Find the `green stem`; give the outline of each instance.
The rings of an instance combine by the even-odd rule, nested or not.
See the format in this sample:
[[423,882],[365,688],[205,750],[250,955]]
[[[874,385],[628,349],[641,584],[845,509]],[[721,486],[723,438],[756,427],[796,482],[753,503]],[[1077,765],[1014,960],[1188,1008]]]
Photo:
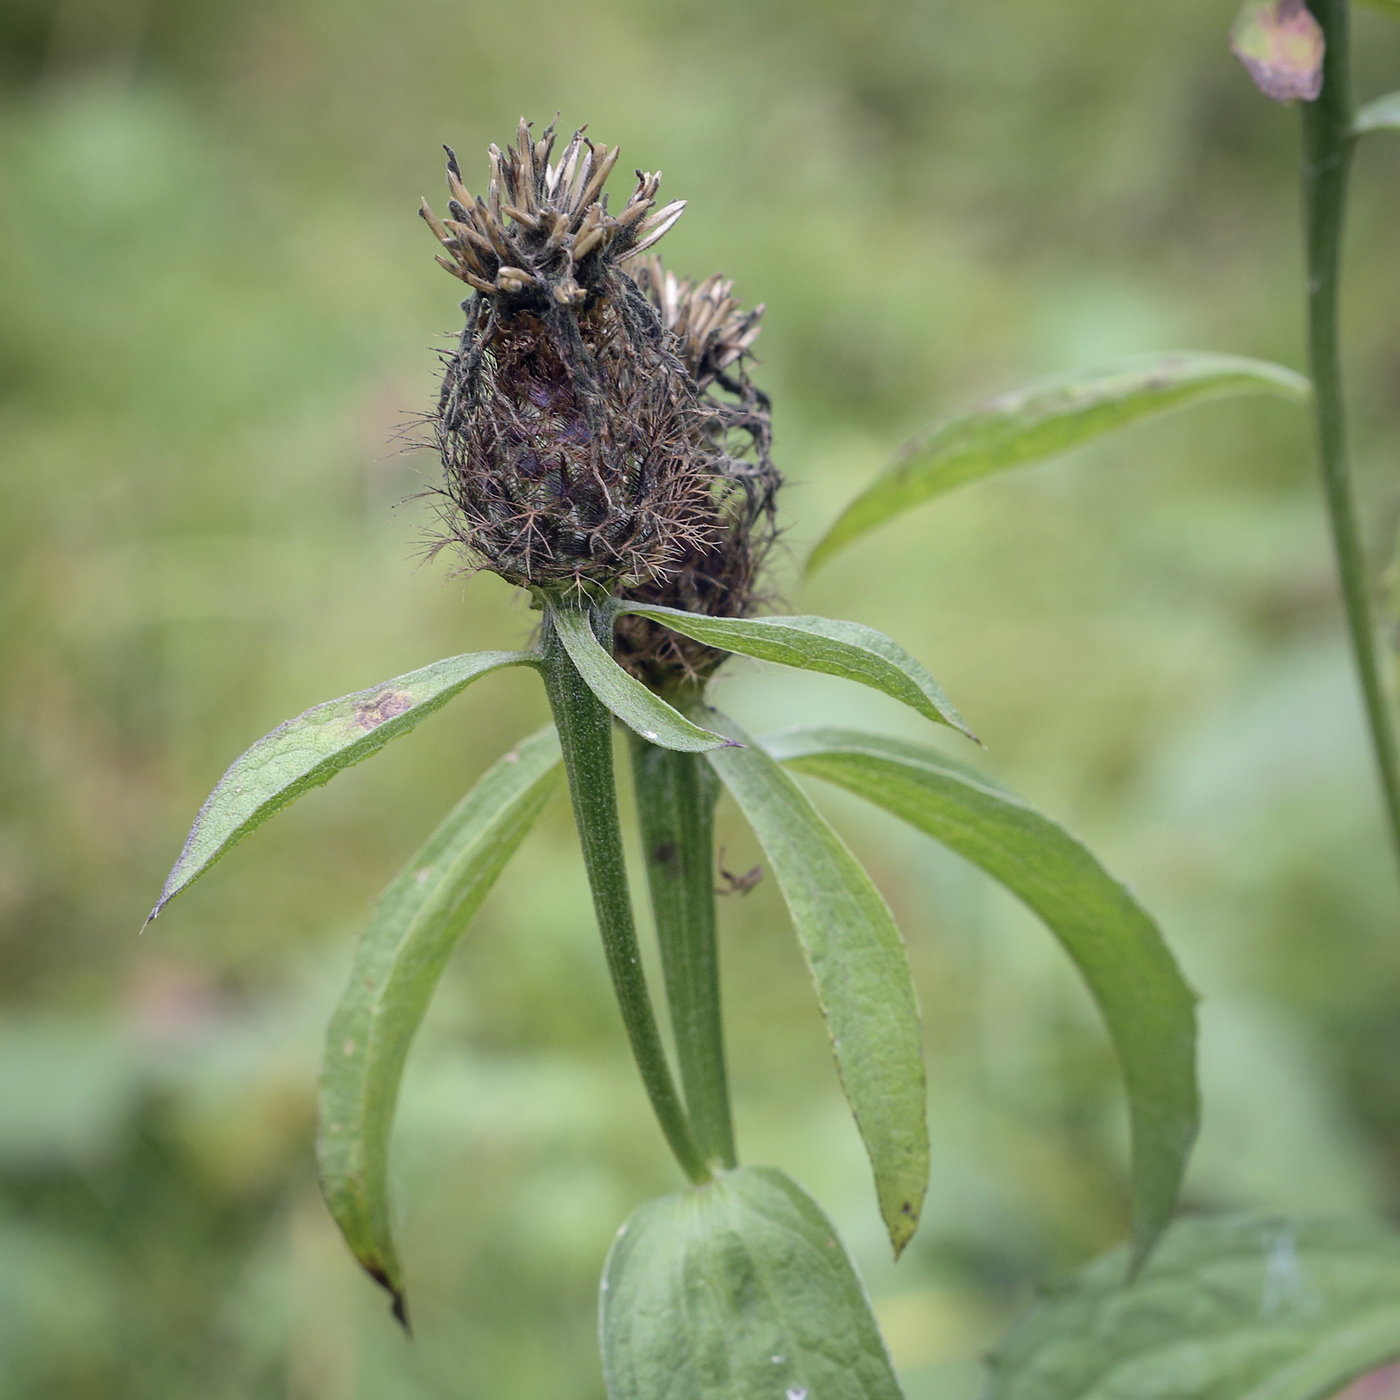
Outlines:
[[703,755],[659,748],[631,732],[631,755],[635,794],[680,1075],[691,1120],[702,1153],[715,1167],[732,1168],[737,1164],[730,1111],[720,1002],[713,861],[714,811],[720,784]]
[[1308,0],[1309,8],[1323,29],[1326,43],[1322,91],[1317,101],[1302,104],[1304,135],[1304,196],[1307,234],[1309,350],[1320,461],[1352,650],[1360,681],[1396,857],[1400,861],[1400,763],[1392,709],[1380,666],[1369,576],[1347,460],[1346,429],[1339,354],[1338,299],[1347,184],[1354,138],[1350,132],[1354,116],[1350,73],[1348,0]]
[[609,971],[635,1061],[654,1112],[675,1158],[692,1184],[703,1184],[712,1178],[681,1103],[664,1052],[645,979],[634,922],[619,823],[612,751],[611,716],[580,677],[552,628],[550,609],[546,607],[541,643],[541,668],[563,753],[575,817]]

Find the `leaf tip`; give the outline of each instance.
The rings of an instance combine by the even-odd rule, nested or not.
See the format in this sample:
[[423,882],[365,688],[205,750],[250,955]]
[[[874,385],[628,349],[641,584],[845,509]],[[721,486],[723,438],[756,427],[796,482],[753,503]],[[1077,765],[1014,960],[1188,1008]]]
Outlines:
[[359,1262],[370,1277],[390,1294],[392,1315],[408,1336],[412,1337],[413,1333],[408,1313],[405,1294],[401,1287],[392,1279],[386,1267],[376,1259],[361,1257]]
[[918,1227],[922,1201],[917,1204],[912,1200],[906,1199],[886,1215],[885,1222],[893,1253],[894,1261],[898,1261],[916,1232]]

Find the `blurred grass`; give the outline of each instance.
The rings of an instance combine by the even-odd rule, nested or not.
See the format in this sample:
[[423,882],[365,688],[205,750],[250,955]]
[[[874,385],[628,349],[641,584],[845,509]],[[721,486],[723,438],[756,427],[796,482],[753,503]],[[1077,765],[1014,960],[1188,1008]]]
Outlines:
[[[974,397],[1096,359],[1157,348],[1208,348],[1300,360],[1295,118],[1258,98],[1225,49],[1230,4],[1123,5],[1116,0],[651,2],[545,0],[526,11],[434,0],[14,0],[0,12],[0,669],[0,1398],[599,1397],[592,1319],[595,1276],[613,1229],[637,1202],[676,1183],[625,1056],[565,812],[556,805],[463,944],[409,1067],[395,1162],[418,1339],[406,1344],[337,1241],[314,1192],[309,1143],[319,1037],[368,902],[476,774],[545,715],[533,678],[503,674],[257,835],[138,939],[137,932],[198,804],[233,755],[289,714],[454,651],[519,644],[532,615],[497,582],[418,563],[432,462],[395,438],[433,398],[433,347],[459,328],[454,285],[437,272],[413,206],[438,187],[443,140],[474,170],[520,116],[582,121],[692,203],[665,251],[680,271],[723,270],[767,310],[758,377],[774,397],[791,551],[781,583],[791,604],[880,626],[922,656],[990,745],[979,761],[1080,832],[1146,900],[1204,992],[1207,1124],[1188,1203],[1350,1211],[1400,1206],[1400,963],[1396,896],[1346,662],[1304,419],[1280,404],[1217,405],[942,501],[859,544],[799,592],[793,560],[907,434]],[[1041,928],[971,871],[854,801],[820,792],[899,913],[920,980],[931,1065],[936,1169],[923,1229],[897,1270],[887,1260],[860,1147],[841,1104],[800,959],[769,883],[723,907],[732,1055],[745,1157],[782,1163],[819,1194],[856,1249],[913,1400],[972,1394],[978,1355],[1042,1277],[1123,1236],[1123,1128],[1113,1065],[1086,1001]],[[1394,253],[1400,150],[1379,141],[1361,157],[1346,310],[1360,472],[1378,564],[1395,533],[1400,352]],[[751,726],[808,721],[917,726],[898,706],[836,683],[735,664],[719,695]],[[1396,85],[1400,30],[1359,14],[1363,93]],[[722,831],[732,869],[759,858],[731,811]]]

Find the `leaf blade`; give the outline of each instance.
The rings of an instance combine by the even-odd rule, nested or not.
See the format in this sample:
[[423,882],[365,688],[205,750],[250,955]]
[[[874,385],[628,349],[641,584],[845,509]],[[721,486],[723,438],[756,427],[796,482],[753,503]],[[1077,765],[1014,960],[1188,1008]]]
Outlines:
[[857,623],[804,615],[754,618],[719,618],[623,600],[616,605],[616,612],[642,616],[716,648],[783,665],[830,674],[862,683],[899,699],[935,722],[946,724],[977,740],[939,685],[917,660],[886,635]]
[[1078,841],[1061,827],[972,770],[925,747],[849,730],[825,728],[789,731],[761,738],[760,744],[779,761],[835,783],[885,808],[980,866],[1019,897],[1046,922],[1084,978],[1107,1025],[1123,1071],[1132,1126],[1135,1252],[1144,1260],[1171,1217],[1200,1117],[1195,1075],[1195,999],[1151,917]]
[[707,1186],[646,1203],[627,1221],[609,1253],[600,1290],[599,1326],[608,1396],[616,1400],[750,1400],[757,1395],[822,1400],[900,1400],[901,1393],[860,1277],[819,1204],[775,1168],[747,1167],[723,1173]]
[[1383,131],[1400,131],[1400,92],[1395,92],[1366,104],[1358,113],[1351,128],[1351,135],[1356,136]]
[[510,666],[534,664],[534,654],[526,652],[483,652],[447,658],[374,687],[314,706],[265,735],[231,765],[202,807],[148,921],[157,917],[166,905],[252,831],[308,791],[369,756],[414,727],[482,675]]
[[792,778],[730,719],[709,710],[713,725],[746,746],[716,751],[707,756],[761,842],[783,894],[817,990],[841,1081],[872,1164],[882,1216],[897,1256],[916,1230],[929,1175],[929,1150],[919,1008],[904,944],[886,903],[862,866]]
[[1125,1256],[1120,1249],[1094,1262],[1040,1303],[991,1356],[986,1400],[1104,1400],[1130,1394],[1137,1400],[1164,1400],[1190,1393],[1194,1400],[1327,1400],[1349,1382],[1400,1357],[1400,1236],[1369,1222],[1295,1222],[1256,1215],[1176,1223],[1131,1287],[1123,1287]]
[[1048,379],[987,401],[915,438],[847,507],[813,549],[805,569],[809,575],[855,539],[900,514],[955,487],[1008,468],[1053,456],[1119,427],[1179,406],[1229,396],[1265,394],[1302,401],[1310,391],[1307,379],[1283,367],[1243,357],[1190,352],[1138,358]]
[[729,741],[698,726],[624,670],[601,645],[593,631],[587,614],[580,608],[552,608],[550,616],[567,653],[587,686],[613,714],[651,744],[683,752],[703,752],[726,745]]
[[552,726],[528,738],[488,770],[383,893],[356,950],[350,977],[329,1025],[318,1109],[317,1158],[323,1196],[359,1263],[393,1295],[402,1320],[403,1282],[391,1231],[387,1175],[389,1143],[403,1065],[427,1005],[453,947],[556,787],[563,765],[557,736]]

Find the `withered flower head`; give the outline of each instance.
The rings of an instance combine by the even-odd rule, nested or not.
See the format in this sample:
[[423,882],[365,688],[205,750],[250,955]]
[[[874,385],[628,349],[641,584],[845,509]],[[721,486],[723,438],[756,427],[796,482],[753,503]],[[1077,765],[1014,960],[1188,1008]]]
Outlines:
[[[632,275],[661,315],[699,392],[700,429],[711,452],[705,464],[709,490],[696,506],[695,525],[676,565],[663,575],[623,590],[625,597],[713,616],[745,617],[765,598],[759,586],[761,569],[776,538],[775,497],[782,480],[771,460],[771,417],[769,401],[748,379],[745,362],[759,333],[763,305],[745,313],[733,293],[733,284],[717,274],[696,285],[663,269],[659,259],[650,256],[633,264]],[[704,681],[727,655],[645,619],[624,615],[615,625],[615,658],[652,689],[665,693]]]
[[469,194],[454,154],[448,149],[449,217],[440,222],[424,202],[421,213],[448,254],[437,261],[475,290],[457,351],[448,361],[434,427],[445,470],[448,529],[474,559],[514,583],[527,587],[611,589],[662,580],[716,528],[709,515],[712,443],[695,380],[682,362],[676,338],[623,265],[659,239],[682,214],[682,201],[652,212],[661,175],[637,172],[638,183],[620,213],[612,215],[602,190],[619,153],[576,133],[553,165],[554,124],[536,142],[523,118],[513,148],[490,147],[491,174],[486,198]]

